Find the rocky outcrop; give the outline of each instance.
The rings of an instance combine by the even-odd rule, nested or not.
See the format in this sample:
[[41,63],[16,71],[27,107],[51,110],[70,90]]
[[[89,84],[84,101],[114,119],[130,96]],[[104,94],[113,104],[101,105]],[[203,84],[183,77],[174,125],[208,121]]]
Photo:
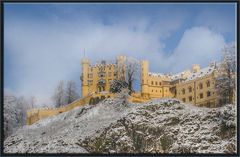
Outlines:
[[236,153],[236,105],[229,105],[219,108],[201,108],[186,104],[181,103],[177,100],[173,99],[164,99],[154,100],[145,104],[122,104],[121,100],[115,99],[108,99],[94,106],[88,105],[83,107],[79,107],[73,110],[38,122],[30,126],[26,126],[19,130],[13,135],[7,138],[4,143],[4,150],[6,153],[21,152],[30,152],[39,153],[43,152],[50,153],[54,152],[61,153],[153,153]]

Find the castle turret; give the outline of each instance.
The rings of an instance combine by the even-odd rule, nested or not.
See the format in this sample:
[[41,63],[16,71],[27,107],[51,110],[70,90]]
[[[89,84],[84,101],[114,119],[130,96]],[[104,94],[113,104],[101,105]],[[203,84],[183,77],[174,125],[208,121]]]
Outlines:
[[81,60],[82,68],[82,73],[81,77],[82,85],[82,92],[81,90],[82,97],[84,97],[88,95],[89,88],[88,85],[88,76],[89,64],[89,60],[85,58]]
[[200,70],[200,66],[197,64],[193,64],[192,67],[192,72],[196,73],[197,72]]
[[148,81],[148,75],[149,65],[148,61],[141,61],[141,92],[143,97],[148,97],[149,93],[148,88],[148,84],[147,79]]

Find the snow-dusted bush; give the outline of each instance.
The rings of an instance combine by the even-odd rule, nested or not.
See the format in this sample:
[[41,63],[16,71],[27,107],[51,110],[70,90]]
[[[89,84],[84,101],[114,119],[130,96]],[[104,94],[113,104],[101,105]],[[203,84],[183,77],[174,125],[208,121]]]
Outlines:
[[118,93],[122,91],[121,90],[128,87],[128,83],[126,81],[122,80],[113,80],[110,85],[110,92],[114,93]]
[[221,62],[217,69],[218,70],[218,74],[216,78],[216,82],[215,85],[217,96],[218,104],[222,106],[223,105],[230,103],[234,103],[234,100],[233,100],[236,90],[236,48],[235,44],[232,44],[225,46],[222,51],[223,54]]

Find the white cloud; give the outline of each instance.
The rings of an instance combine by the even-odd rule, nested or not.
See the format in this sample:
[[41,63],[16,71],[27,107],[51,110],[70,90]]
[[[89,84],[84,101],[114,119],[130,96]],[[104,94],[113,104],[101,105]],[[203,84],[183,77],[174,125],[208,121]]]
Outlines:
[[219,60],[221,56],[221,49],[225,43],[223,36],[220,34],[212,31],[206,27],[193,27],[192,29],[186,30],[178,45],[169,60],[172,65],[175,65],[171,67],[171,71],[175,71],[175,72],[186,69],[191,67],[192,64],[199,64],[202,66],[207,66],[209,62],[215,61],[219,61]]
[[167,71],[176,72],[185,68],[189,68],[194,63],[198,63],[205,66],[209,61],[214,60],[219,58],[218,54],[221,47],[225,42],[222,36],[204,27],[197,27],[187,30],[180,41],[173,54],[169,57],[164,52],[164,42],[160,38],[165,38],[178,29],[181,25],[183,21],[179,18],[167,19],[164,23],[155,21],[154,23],[145,17],[141,17],[137,20],[130,22],[131,18],[125,21],[118,22],[108,25],[85,18],[79,21],[68,23],[62,20],[58,17],[52,22],[46,23],[16,20],[8,23],[5,32],[5,43],[9,51],[4,53],[10,53],[13,58],[4,60],[15,63],[13,67],[18,77],[14,80],[17,88],[14,92],[18,95],[35,95],[39,103],[51,102],[50,98],[56,85],[59,80],[66,80],[73,79],[77,81],[78,86],[80,86],[80,60],[83,56],[83,50],[86,49],[86,56],[94,63],[98,60],[103,59],[110,60],[114,60],[117,55],[123,54],[134,57],[138,59],[146,59],[150,61],[150,69],[157,72]]

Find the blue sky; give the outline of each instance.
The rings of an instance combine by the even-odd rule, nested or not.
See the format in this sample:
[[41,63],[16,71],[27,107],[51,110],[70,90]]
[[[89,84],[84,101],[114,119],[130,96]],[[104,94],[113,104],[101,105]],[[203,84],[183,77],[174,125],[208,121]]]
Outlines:
[[127,55],[139,59],[146,59],[150,61],[150,70],[154,72],[169,73],[175,73],[190,68],[192,64],[197,63],[203,67],[208,65],[210,61],[220,60],[221,49],[224,45],[236,41],[236,5],[232,3],[162,3],[150,4],[152,3],[124,4],[117,3],[111,4],[64,3],[40,4],[24,4],[4,3],[4,90],[17,95],[23,95],[28,96],[35,95],[40,104],[47,103],[51,103],[51,96],[55,87],[59,80],[75,80],[80,90],[80,60],[83,56],[83,50],[86,49],[86,56],[94,63],[102,59],[112,60],[118,55]]

